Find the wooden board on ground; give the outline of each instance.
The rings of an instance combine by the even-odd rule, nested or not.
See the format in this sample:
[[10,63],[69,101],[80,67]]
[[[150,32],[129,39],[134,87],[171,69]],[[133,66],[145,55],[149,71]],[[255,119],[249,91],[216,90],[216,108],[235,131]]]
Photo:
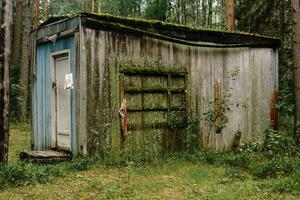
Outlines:
[[49,151],[26,151],[20,152],[19,156],[21,160],[26,160],[33,163],[49,164],[61,162],[71,160],[72,157],[70,153],[65,152],[61,151],[47,150]]

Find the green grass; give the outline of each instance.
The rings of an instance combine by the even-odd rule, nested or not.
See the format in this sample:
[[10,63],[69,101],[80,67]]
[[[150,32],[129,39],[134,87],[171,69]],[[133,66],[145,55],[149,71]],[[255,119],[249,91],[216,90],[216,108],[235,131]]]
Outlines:
[[166,163],[162,162],[145,166],[138,166],[129,171],[126,167],[109,167],[99,166],[86,171],[74,172],[66,172],[67,176],[54,179],[50,183],[7,188],[0,193],[0,199],[52,199],[54,193],[56,199],[299,199],[299,196],[286,193],[281,194],[273,191],[266,186],[271,183],[276,183],[280,180],[274,179],[269,179],[255,180],[245,172],[241,172],[245,176],[244,179],[228,177],[227,168],[188,162],[171,161]]
[[[75,158],[72,162],[55,165],[38,165],[26,164],[16,161],[18,149],[28,149],[29,145],[25,142],[26,138],[31,138],[25,133],[28,128],[19,125],[11,127],[11,146],[9,155],[12,160],[7,168],[1,171],[6,176],[1,176],[8,183],[0,192],[0,199],[225,199],[300,199],[298,180],[299,176],[292,172],[285,174],[286,166],[275,164],[283,162],[289,163],[296,159],[299,159],[299,155],[288,160],[288,156],[278,159],[275,157],[269,162],[259,162],[266,158],[258,153],[255,157],[231,154],[221,154],[209,152],[200,152],[193,154],[185,154],[175,155],[168,157],[163,160],[157,160],[150,163],[139,163],[129,162],[123,165],[115,165],[105,166],[95,159]],[[255,175],[253,166],[257,166],[272,172],[270,176],[259,169],[260,175],[268,175],[265,177],[259,177]],[[259,160],[257,165],[251,165],[255,160]],[[282,167],[276,170],[276,166]]]
[[12,162],[18,159],[19,156],[19,152],[25,150],[30,150],[31,136],[31,128],[29,124],[12,124],[10,128],[10,138],[9,145],[10,143],[9,150],[9,162]]

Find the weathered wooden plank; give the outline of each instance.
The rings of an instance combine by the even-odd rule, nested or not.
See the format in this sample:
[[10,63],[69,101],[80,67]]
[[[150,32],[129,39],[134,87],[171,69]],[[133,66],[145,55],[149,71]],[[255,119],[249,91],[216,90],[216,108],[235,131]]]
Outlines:
[[21,151],[19,155],[21,160],[25,160],[33,163],[50,164],[71,160],[72,157],[70,153],[59,151],[47,150],[49,151]]
[[[105,67],[110,66],[110,69],[114,68],[114,73],[119,73],[117,70],[121,63],[137,63],[138,67],[131,67],[135,70],[120,69],[125,75],[125,93],[128,103],[128,111],[129,123],[133,128],[129,139],[125,144],[126,151],[123,155],[129,156],[130,152],[136,157],[145,156],[139,152],[146,149],[141,145],[146,145],[148,141],[142,140],[153,140],[144,133],[151,133],[152,129],[146,124],[153,123],[161,124],[162,116],[144,113],[153,109],[167,114],[167,107],[158,108],[151,100],[159,100],[157,105],[164,105],[158,97],[147,96],[146,94],[171,92],[171,103],[174,109],[179,109],[183,102],[183,95],[188,92],[190,104],[190,113],[202,118],[205,112],[213,106],[208,102],[214,100],[214,83],[220,83],[221,91],[225,91],[227,86],[226,75],[237,67],[240,71],[239,75],[227,87],[233,88],[231,100],[233,104],[247,104],[247,110],[234,106],[226,113],[229,119],[227,126],[220,134],[212,133],[202,119],[199,123],[198,146],[213,148],[219,150],[230,148],[234,134],[238,131],[242,131],[242,142],[248,141],[260,135],[270,122],[270,109],[267,109],[271,96],[268,91],[277,90],[276,65],[277,55],[267,48],[202,48],[173,43],[147,37],[128,36],[115,33],[87,29],[89,30],[85,37],[97,35],[93,33],[103,34],[95,44],[101,46],[110,45],[110,52],[103,48],[104,53],[96,59],[118,62],[119,64],[106,63],[108,65],[99,65],[100,75],[105,73]],[[111,96],[114,106],[109,115],[114,117],[107,122],[115,122],[119,115],[118,110],[120,103],[120,93],[114,92]],[[161,128],[161,147],[162,151],[170,149],[173,134]],[[163,64],[176,69],[174,70],[159,72],[154,69],[144,68],[157,58]],[[181,71],[171,76],[170,85],[176,89],[181,88],[176,93],[166,87],[164,79],[150,78],[162,75],[166,78],[168,73],[177,70]],[[176,136],[179,147],[184,148],[184,134]],[[106,93],[99,91],[100,96],[105,99]],[[188,85],[183,81],[188,72]],[[93,112],[99,104],[93,104]],[[108,145],[108,149],[112,148],[111,143],[103,144]],[[103,88],[112,87],[103,83]],[[108,77],[102,76],[107,80],[113,81]],[[114,82],[119,80],[113,75]],[[183,65],[186,69],[182,73]],[[92,62],[86,59],[86,63]],[[131,146],[137,146],[136,150]],[[155,87],[161,86],[160,90]]]

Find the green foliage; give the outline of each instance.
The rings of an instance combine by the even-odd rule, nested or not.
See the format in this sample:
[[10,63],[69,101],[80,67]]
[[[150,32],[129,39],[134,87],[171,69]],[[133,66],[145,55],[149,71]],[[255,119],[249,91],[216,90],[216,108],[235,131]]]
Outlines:
[[22,100],[19,96],[19,84],[12,83],[10,86],[10,108],[11,112],[10,113],[10,118],[13,120],[11,121],[15,121],[18,114],[18,111],[20,103]]
[[258,153],[262,151],[263,149],[263,144],[260,140],[259,142],[259,138],[258,138],[254,141],[249,142],[245,143],[242,143],[240,149],[241,152],[252,153]]
[[78,171],[82,171],[90,169],[94,166],[97,161],[97,158],[93,157],[81,156],[77,156],[73,157],[71,162],[69,164],[69,168],[72,170]]
[[148,74],[165,75],[169,74],[174,75],[186,75],[188,72],[186,67],[180,67],[172,68],[165,65],[160,61],[156,61],[156,63],[152,64],[145,63],[143,66],[137,64],[132,61],[128,62],[130,63],[123,63],[120,67],[120,72],[126,73],[137,74],[145,74],[150,75]]
[[84,11],[89,12],[91,11],[91,1],[89,0],[82,0],[78,1],[70,0],[51,0],[49,3],[49,12],[50,16],[55,16],[68,15]]
[[183,112],[181,111],[171,111],[170,113],[169,111],[168,118],[168,126],[172,131],[176,132],[181,128],[186,126],[186,120]]
[[274,183],[271,183],[263,185],[264,186],[271,189],[273,192],[284,193],[288,193],[299,194],[300,192],[300,171],[298,168],[297,171],[290,176],[289,177],[281,178],[278,182]]
[[295,142],[291,134],[286,133],[288,132],[282,131],[274,131],[271,129],[266,129],[265,133],[266,137],[266,138],[263,149],[271,156],[281,154],[286,154],[290,155],[295,153],[297,150]]
[[18,161],[13,163],[6,166],[1,166],[0,169],[0,189],[8,185],[17,185],[17,186],[48,182],[48,181],[52,180],[54,176],[61,176],[62,172],[59,167],[51,166],[42,166],[25,163],[25,162]]
[[173,151],[174,150],[174,146],[175,140],[176,135],[180,129],[186,126],[186,119],[184,115],[184,112],[180,111],[172,111],[168,113],[168,126],[172,132],[173,136],[172,138],[171,149],[169,150]]
[[[213,101],[209,101],[209,107],[208,111],[204,112],[203,115],[203,119],[205,123],[208,127],[210,132],[214,130],[217,133],[221,133],[223,129],[225,129],[228,123],[228,113],[231,109],[231,107],[235,104],[232,101],[232,95],[233,89],[230,85],[231,81],[233,81],[236,79],[240,72],[238,67],[235,67],[235,69],[227,73],[225,77],[226,81],[224,86],[224,90],[220,97],[216,96]],[[238,106],[237,107],[241,106],[245,108],[247,107],[243,103],[239,103],[235,105]]]
[[13,64],[11,65],[10,76],[11,76],[10,81],[10,119],[15,122],[19,112],[19,106],[22,100],[19,96],[19,72],[20,66],[17,64]]
[[294,158],[287,156],[281,157],[283,156],[277,156],[259,163],[254,162],[251,166],[251,173],[255,176],[259,178],[267,178],[281,176],[287,176],[293,173],[294,173],[296,168],[299,167],[297,162],[295,162]]
[[191,152],[195,151],[198,147],[198,136],[199,130],[198,132],[199,126],[199,121],[198,117],[193,116],[189,116],[187,120],[186,135],[187,133],[186,140],[186,150],[190,152]]
[[235,167],[245,168],[246,169],[250,167],[251,163],[251,155],[246,153],[237,153],[239,154],[227,153],[229,154],[225,155],[222,162],[225,164]]
[[[242,180],[246,179],[246,177],[240,169],[236,168],[226,168],[224,174],[225,179],[226,177],[226,182],[230,182],[238,180]],[[221,181],[224,183],[224,180]]]
[[101,3],[101,11],[107,13],[109,13],[115,15],[134,17],[138,17],[142,16],[142,11],[143,1],[141,0],[125,0],[127,1],[121,0],[103,0]]
[[168,4],[168,0],[147,0],[147,1],[144,13],[144,17],[147,19],[153,19],[157,20],[166,21],[167,19],[167,15],[169,8]]

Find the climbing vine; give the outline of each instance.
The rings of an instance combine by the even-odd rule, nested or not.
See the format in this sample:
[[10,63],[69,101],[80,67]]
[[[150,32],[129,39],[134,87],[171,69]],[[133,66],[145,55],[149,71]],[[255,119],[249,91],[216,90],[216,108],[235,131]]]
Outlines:
[[235,69],[227,73],[225,77],[225,84],[223,94],[221,91],[221,87],[220,83],[216,83],[214,88],[215,92],[213,101],[209,101],[209,109],[203,114],[203,118],[202,119],[208,127],[209,128],[209,132],[210,134],[213,129],[217,134],[220,134],[226,127],[229,121],[228,114],[228,113],[231,109],[233,106],[245,108],[246,110],[247,106],[247,105],[243,103],[239,103],[235,104],[232,101],[232,97],[233,89],[230,85],[231,81],[235,81],[238,76],[240,72],[239,68],[235,66]]

